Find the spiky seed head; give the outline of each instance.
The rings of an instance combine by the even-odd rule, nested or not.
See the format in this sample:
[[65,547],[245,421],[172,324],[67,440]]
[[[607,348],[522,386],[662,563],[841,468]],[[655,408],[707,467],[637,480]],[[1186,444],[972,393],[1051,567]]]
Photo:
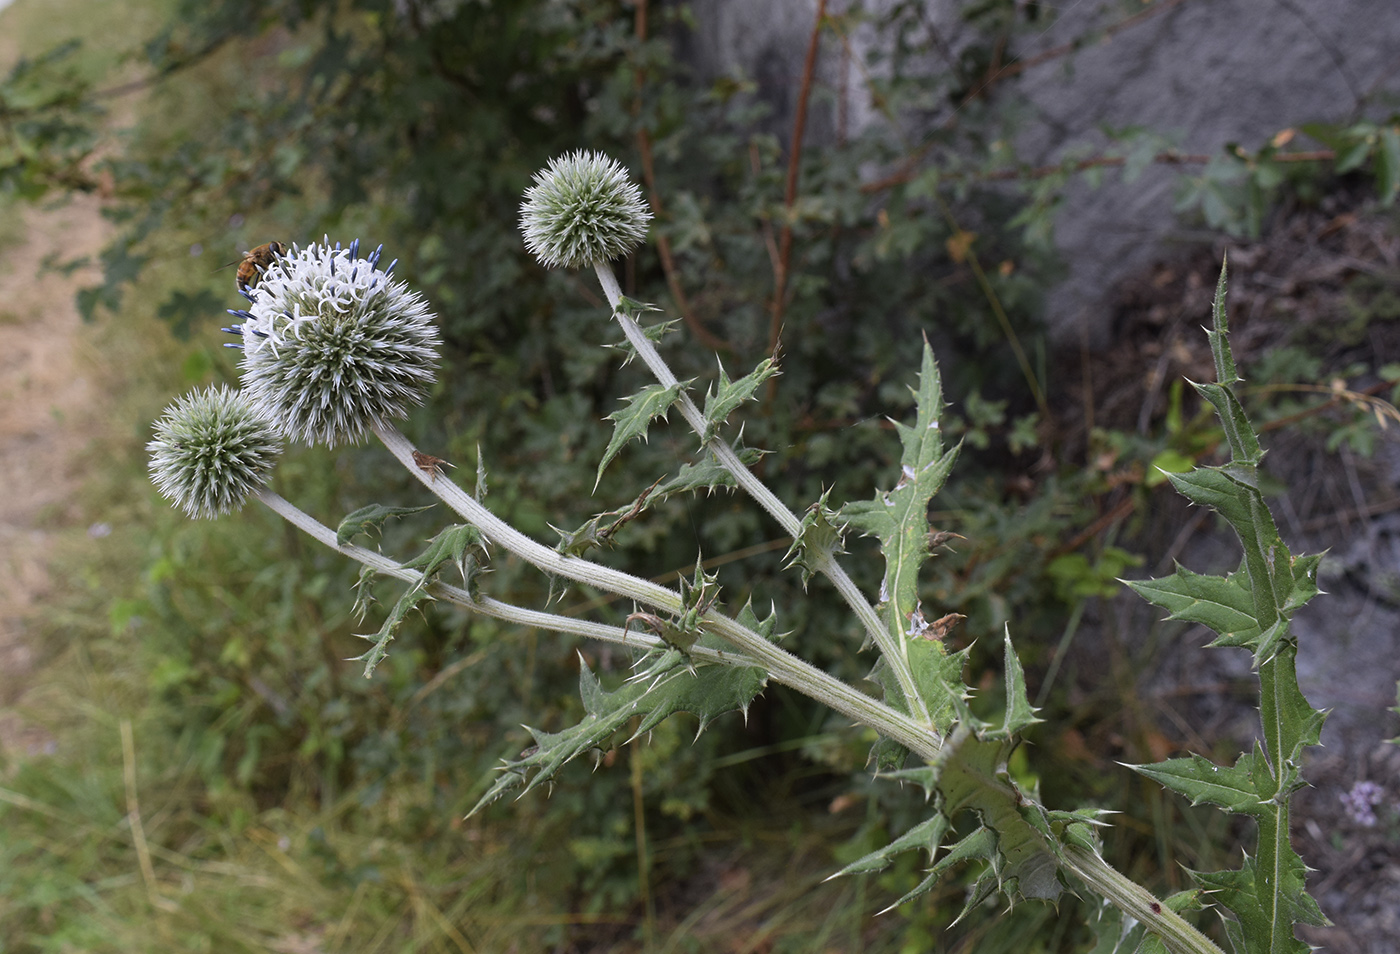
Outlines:
[[623,165],[600,153],[580,151],[556,159],[535,176],[535,184],[526,191],[521,208],[521,228],[527,249],[546,267],[582,267],[623,257],[644,240],[651,215],[638,187],[631,182]]
[[240,509],[251,490],[265,485],[283,446],[275,428],[254,406],[243,392],[223,386],[190,393],[170,406],[154,426],[154,438],[148,444],[150,474],[159,492],[191,517],[215,517]]
[[346,249],[315,244],[280,256],[249,294],[250,302],[239,330],[243,346],[242,383],[254,404],[290,439],[329,446],[360,441],[374,425],[406,417],[411,408],[421,404],[434,380],[441,337],[427,302],[404,283],[391,279],[393,263],[385,270],[378,269],[379,249],[366,258],[358,258],[358,241]]

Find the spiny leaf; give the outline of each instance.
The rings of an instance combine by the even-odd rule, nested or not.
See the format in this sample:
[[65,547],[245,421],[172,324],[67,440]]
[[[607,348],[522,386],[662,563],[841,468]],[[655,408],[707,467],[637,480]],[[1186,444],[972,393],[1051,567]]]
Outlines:
[[577,530],[571,532],[552,527],[560,536],[560,542],[556,546],[557,551],[566,555],[581,556],[590,549],[610,546],[613,537],[624,525],[640,516],[645,510],[650,496],[660,482],[659,478],[653,485],[645,490],[628,506],[594,516]]
[[813,574],[817,573],[824,564],[837,554],[844,553],[843,540],[844,526],[834,521],[838,514],[826,505],[831,491],[827,490],[820,499],[809,507],[805,513],[798,533],[785,556],[784,569],[797,566],[801,569],[804,591]]
[[1256,639],[1260,630],[1254,614],[1253,597],[1237,573],[1225,577],[1197,574],[1179,565],[1173,576],[1144,581],[1125,581],[1130,588],[1144,599],[1169,610],[1169,619],[1201,623],[1220,635],[1213,645],[1226,646],[1244,646]]
[[371,504],[354,511],[342,519],[337,530],[337,544],[343,546],[350,542],[355,536],[372,531],[379,531],[386,520],[391,517],[400,517],[428,510],[436,505],[413,507],[388,507],[378,504]]
[[609,415],[608,419],[616,421],[614,433],[598,467],[595,488],[605,468],[626,443],[638,437],[645,438],[650,424],[657,416],[664,417],[688,382],[679,382],[673,386],[649,385],[637,394],[624,398],[628,406]]
[[781,640],[784,634],[775,633],[776,623],[776,608],[770,604],[770,611],[768,616],[760,621],[749,600],[735,617],[738,624],[757,633],[769,641],[776,642]]
[[888,844],[866,855],[831,875],[826,880],[853,874],[859,874],[882,870],[892,863],[896,856],[910,850],[921,849],[926,852],[931,860],[936,854],[943,836],[947,832],[949,824],[946,818],[939,813],[916,825]]
[[1216,290],[1212,305],[1212,327],[1207,334],[1215,365],[1217,384],[1223,388],[1229,388],[1241,380],[1237,373],[1228,341],[1228,326],[1226,305],[1228,261],[1222,258],[1222,268],[1218,277]]
[[1257,749],[1241,756],[1233,767],[1219,766],[1198,755],[1168,760],[1150,765],[1133,765],[1128,767],[1191,799],[1193,805],[1208,801],[1232,813],[1258,816],[1274,810],[1265,800],[1272,796],[1274,787],[1268,764],[1261,751]]
[[422,571],[424,580],[431,580],[446,566],[456,567],[466,584],[471,587],[474,577],[473,570],[478,570],[486,551],[484,539],[479,529],[472,525],[463,524],[450,526],[434,536],[425,550],[403,565]]
[[1304,954],[1311,950],[1310,946],[1294,938],[1291,924],[1299,922],[1320,926],[1329,923],[1314,901],[1304,890],[1306,868],[1298,857],[1290,851],[1292,857],[1270,875],[1285,886],[1278,899],[1282,901],[1281,920],[1289,925],[1287,931],[1279,930],[1257,888],[1263,880],[1255,859],[1246,857],[1242,869],[1192,874],[1197,883],[1238,917],[1239,930],[1227,931],[1238,954]]
[[[878,493],[873,500],[847,503],[839,512],[839,520],[865,534],[878,536],[886,565],[881,601],[886,625],[896,645],[907,646],[926,641],[910,641],[905,633],[919,611],[918,574],[929,553],[928,505],[932,497],[940,490],[958,454],[958,446],[944,453],[938,419],[943,407],[939,374],[930,346],[925,339],[918,391],[914,392],[918,404],[914,426],[896,424],[903,448],[900,478],[894,490]],[[926,647],[941,651],[941,643],[927,643]],[[932,714],[932,702],[925,700]]]
[[626,296],[620,296],[616,311],[635,321],[639,321],[642,315],[649,312],[659,313],[663,310],[657,305],[632,299]]
[[748,375],[734,382],[729,380],[722,364],[719,367],[719,379],[715,386],[707,391],[704,411],[705,427],[702,445],[712,440],[733,411],[751,397],[760,384],[776,374],[780,373],[772,357],[765,359]]
[[[990,866],[996,857],[996,838],[994,833],[985,827],[980,827],[950,847],[945,855],[929,869],[925,877],[919,884],[881,912],[885,913],[921,896],[931,890],[942,876],[955,867],[968,861],[985,861]],[[996,887],[995,879],[988,885],[982,885],[979,878],[979,884],[969,893],[959,919],[983,901]]]
[[371,678],[377,666],[387,655],[387,644],[392,641],[407,615],[423,601],[433,599],[427,592],[426,578],[421,578],[409,587],[396,601],[379,631],[373,635],[356,634],[362,638],[373,642],[372,647],[359,657],[351,657],[351,661],[365,661],[364,678]]
[[396,601],[377,634],[360,636],[375,643],[369,650],[353,660],[365,662],[365,678],[370,678],[378,665],[387,655],[387,644],[393,640],[407,615],[425,600],[434,600],[427,589],[443,568],[451,566],[458,570],[471,597],[479,600],[479,576],[484,565],[485,543],[480,531],[472,525],[453,525],[436,534],[422,553],[403,565],[422,573]]
[[[655,503],[679,493],[703,490],[711,491],[717,488],[732,488],[736,486],[735,477],[708,451],[699,461],[683,465],[675,476],[658,487],[651,501]],[[759,449],[735,446],[735,453],[747,468],[757,463],[767,452]]]
[[[954,721],[956,707],[968,694],[961,677],[969,652],[965,649],[947,654],[940,645],[928,640],[916,640],[908,643],[909,662],[912,674],[932,718],[942,725]],[[866,678],[882,687],[886,703],[908,715],[911,711],[910,704],[885,659],[881,656]],[[880,773],[891,772],[901,768],[908,753],[904,747],[882,738],[872,749],[870,758]]]
[[1280,538],[1277,527],[1258,486],[1257,464],[1263,455],[1257,437],[1232,388],[1239,379],[1227,339],[1224,272],[1222,268],[1209,335],[1218,382],[1196,388],[1214,407],[1223,425],[1231,451],[1231,463],[1168,476],[1175,488],[1194,502],[1215,509],[1230,523],[1240,540],[1244,554],[1239,570],[1227,577],[1205,577],[1180,568],[1171,578],[1132,584],[1146,598],[1169,609],[1174,618],[1206,624],[1219,634],[1213,646],[1242,646],[1252,651],[1260,682],[1260,707],[1263,742],[1226,769],[1195,755],[1135,769],[1197,802],[1206,801],[1256,819],[1259,852],[1238,871],[1196,875],[1197,881],[1237,919],[1225,921],[1226,933],[1238,954],[1277,954],[1308,949],[1292,935],[1296,922],[1322,923],[1316,903],[1306,894],[1305,867],[1289,842],[1289,795],[1301,786],[1302,749],[1318,742],[1325,714],[1309,707],[1298,686],[1296,668],[1297,643],[1288,630],[1291,615],[1318,592],[1316,581],[1319,556],[1293,557]]
[[700,719],[700,732],[725,711],[744,711],[766,682],[766,672],[753,666],[692,666],[682,652],[671,649],[645,657],[646,666],[615,691],[606,691],[586,663],[580,673],[580,692],[586,715],[577,725],[554,734],[531,728],[536,744],[518,759],[506,762],[503,773],[472,810],[472,815],[510,789],[522,786],[525,793],[554,778],[564,765],[586,752],[603,750],[612,746],[615,734],[634,718],[640,720],[633,737],[649,731],[674,712],[689,711]]
[[1029,702],[1023,667],[1013,648],[1008,625],[1005,629],[1004,646],[1004,670],[1006,689],[1006,707],[1002,728],[994,733],[995,737],[1011,739],[1028,726],[1043,721],[1035,716],[1035,709]]

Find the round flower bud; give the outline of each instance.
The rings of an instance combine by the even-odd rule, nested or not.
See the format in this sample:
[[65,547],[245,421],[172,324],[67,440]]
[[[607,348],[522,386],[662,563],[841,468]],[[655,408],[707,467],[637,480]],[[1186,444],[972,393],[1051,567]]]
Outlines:
[[259,414],[243,393],[224,386],[190,393],[166,409],[165,415],[154,425],[155,438],[146,447],[150,454],[149,471],[159,492],[192,517],[215,517],[240,509],[250,491],[265,485],[282,446],[274,427]]
[[644,240],[651,214],[638,187],[629,180],[623,165],[601,154],[580,151],[553,160],[545,170],[536,174],[535,184],[526,191],[521,208],[521,228],[527,249],[545,266],[583,267],[624,256]]
[[248,292],[249,308],[233,313],[241,319],[243,387],[255,405],[291,439],[328,445],[359,442],[374,425],[405,417],[411,408],[421,404],[435,376],[440,336],[427,302],[404,283],[392,280],[393,262],[384,271],[378,268],[380,249],[361,259],[356,241],[347,250],[322,244],[283,254],[264,272],[258,284]]

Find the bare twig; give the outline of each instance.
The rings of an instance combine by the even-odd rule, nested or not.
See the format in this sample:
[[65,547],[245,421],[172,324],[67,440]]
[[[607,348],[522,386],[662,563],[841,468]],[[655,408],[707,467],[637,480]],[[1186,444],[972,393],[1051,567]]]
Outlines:
[[[780,230],[778,257],[775,269],[775,286],[771,309],[770,332],[766,354],[777,354],[782,327],[793,237],[792,218],[796,199],[805,124],[817,56],[819,51],[821,30],[826,16],[826,0],[819,0],[817,13],[809,41],[794,121],[784,197],[785,219]],[[769,378],[768,389],[770,399],[775,385],[775,379]]]
[[[735,351],[732,345],[709,331],[695,314],[680,282],[669,237],[658,230],[656,237],[657,248],[668,289],[685,324],[703,346],[712,350]],[[644,70],[639,66],[634,73],[634,95],[632,113],[637,129],[636,135],[649,204],[658,222],[665,217],[665,208],[657,189],[651,135],[641,120],[642,91],[645,84]],[[648,0],[636,0],[635,35],[640,44],[648,37]]]

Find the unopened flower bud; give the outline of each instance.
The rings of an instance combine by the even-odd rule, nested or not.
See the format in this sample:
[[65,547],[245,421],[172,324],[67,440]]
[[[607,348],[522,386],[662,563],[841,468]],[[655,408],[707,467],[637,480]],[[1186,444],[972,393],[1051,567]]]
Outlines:
[[240,508],[251,491],[266,484],[282,446],[274,426],[255,409],[244,393],[224,386],[190,393],[169,407],[154,427],[154,438],[146,447],[150,454],[149,471],[159,492],[192,517],[216,517]]
[[527,249],[546,267],[582,267],[623,257],[644,240],[651,215],[638,187],[630,181],[624,166],[600,153],[580,151],[553,160],[545,170],[536,174],[535,184],[526,191],[521,208],[521,228]]

